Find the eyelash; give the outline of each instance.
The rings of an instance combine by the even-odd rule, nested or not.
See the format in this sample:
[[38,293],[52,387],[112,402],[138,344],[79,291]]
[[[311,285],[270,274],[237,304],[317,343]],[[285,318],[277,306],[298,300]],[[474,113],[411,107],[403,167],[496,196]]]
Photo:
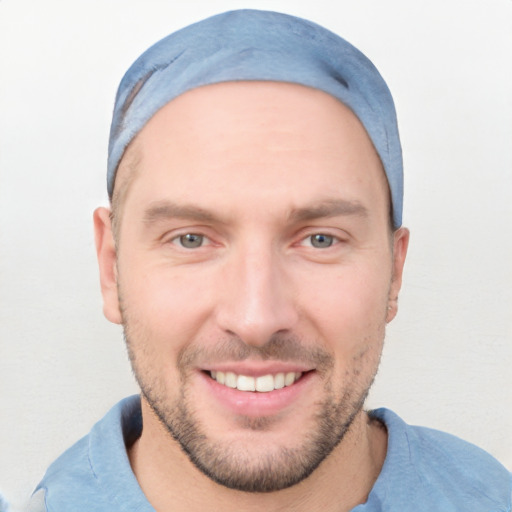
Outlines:
[[[339,237],[325,232],[315,232],[300,239],[300,241],[298,245],[320,250],[326,250],[343,241]],[[211,244],[211,240],[206,235],[195,232],[186,232],[178,235],[170,239],[170,243],[176,245],[185,250],[194,250]],[[315,242],[319,244],[326,243],[327,245],[323,246],[315,245]],[[187,236],[189,239],[190,245],[186,246]]]

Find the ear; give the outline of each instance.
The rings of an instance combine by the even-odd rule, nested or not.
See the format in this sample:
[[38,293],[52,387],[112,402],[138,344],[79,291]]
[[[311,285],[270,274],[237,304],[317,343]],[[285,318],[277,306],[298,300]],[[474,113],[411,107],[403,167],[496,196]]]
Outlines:
[[99,267],[101,290],[103,298],[103,311],[106,318],[113,323],[120,324],[122,320],[118,296],[117,281],[117,271],[116,248],[113,234],[109,209],[101,207],[95,210],[93,214],[96,249]]
[[389,322],[395,318],[398,310],[398,296],[401,288],[403,272],[409,241],[410,234],[408,229],[402,227],[395,231],[393,242],[393,272],[388,301],[388,309],[386,321]]

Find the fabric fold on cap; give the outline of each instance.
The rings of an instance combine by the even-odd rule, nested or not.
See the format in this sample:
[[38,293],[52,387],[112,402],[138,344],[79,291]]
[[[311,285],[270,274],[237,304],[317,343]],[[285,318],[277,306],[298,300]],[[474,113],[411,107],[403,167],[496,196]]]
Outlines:
[[113,194],[116,172],[126,148],[156,112],[174,98],[194,88],[217,83],[235,81],[275,81],[299,84],[321,90],[335,97],[351,109],[365,128],[383,164],[391,194],[394,227],[402,225],[403,183],[403,164],[394,103],[388,87],[376,68],[361,52],[339,36],[312,22],[281,13],[253,10],[238,10],[216,15],[184,28],[159,41],[139,57],[123,77],[116,96],[109,143],[107,182],[109,197]]

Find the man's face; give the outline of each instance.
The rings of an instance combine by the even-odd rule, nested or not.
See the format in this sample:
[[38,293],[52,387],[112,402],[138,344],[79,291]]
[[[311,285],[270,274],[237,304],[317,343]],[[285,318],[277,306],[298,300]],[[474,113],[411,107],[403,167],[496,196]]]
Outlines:
[[161,109],[140,133],[120,168],[116,186],[128,177],[129,159],[137,165],[123,201],[116,256],[100,256],[106,315],[111,321],[123,323],[133,368],[142,391],[144,407],[156,413],[143,418],[156,423],[169,443],[179,442],[194,464],[215,481],[240,490],[261,492],[277,490],[295,484],[310,474],[337,445],[360,411],[378,366],[387,322],[394,316],[407,240],[406,231],[390,233],[388,191],[380,160],[360,123],[348,109],[327,94],[297,85],[270,83],[230,83],[200,88],[185,94]]

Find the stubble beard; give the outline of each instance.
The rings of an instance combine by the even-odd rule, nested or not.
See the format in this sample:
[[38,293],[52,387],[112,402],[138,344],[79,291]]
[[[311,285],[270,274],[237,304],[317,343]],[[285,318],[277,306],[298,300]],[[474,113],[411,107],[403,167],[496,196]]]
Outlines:
[[[305,435],[300,447],[291,449],[283,447],[271,451],[271,453],[241,454],[238,449],[228,444],[220,444],[209,439],[184,401],[180,402],[176,411],[170,411],[144,395],[151,407],[172,436],[178,442],[193,464],[205,475],[220,485],[240,491],[254,493],[268,493],[278,491],[296,485],[308,477],[334,449],[343,438],[363,404],[358,404],[348,416],[342,404],[323,404],[322,413],[315,414],[316,430]],[[247,430],[265,430],[268,422],[263,419],[249,419],[244,423]],[[344,416],[345,422],[335,420]]]
[[[151,375],[151,369],[140,360],[131,336],[134,332],[124,314],[123,324],[126,344],[133,371],[141,390],[141,394],[172,438],[176,441],[195,467],[213,481],[228,488],[250,493],[267,493],[282,490],[297,484],[307,478],[329,455],[343,439],[358,414],[362,409],[378,368],[378,360],[364,382],[360,382],[360,369],[356,368],[348,377],[346,388],[337,399],[331,381],[325,378],[324,398],[316,403],[311,425],[303,435],[302,441],[292,448],[276,447],[264,453],[249,446],[247,450],[231,442],[222,443],[209,437],[206,428],[198,418],[192,400],[188,397],[189,385],[190,363],[195,357],[193,352],[185,353],[178,359],[177,370],[180,376],[180,393],[173,401],[169,398],[164,385]],[[332,356],[320,350],[307,351],[295,337],[273,337],[263,349],[247,347],[239,341],[228,342],[224,345],[237,345],[237,349],[230,349],[231,357],[241,360],[257,350],[264,359],[273,358],[285,361],[295,349],[304,355],[308,351],[308,359],[316,361],[316,371],[325,377],[333,365]],[[272,418],[242,418],[240,424],[249,432],[261,432],[272,427]],[[357,357],[360,361],[369,355],[364,351]]]

